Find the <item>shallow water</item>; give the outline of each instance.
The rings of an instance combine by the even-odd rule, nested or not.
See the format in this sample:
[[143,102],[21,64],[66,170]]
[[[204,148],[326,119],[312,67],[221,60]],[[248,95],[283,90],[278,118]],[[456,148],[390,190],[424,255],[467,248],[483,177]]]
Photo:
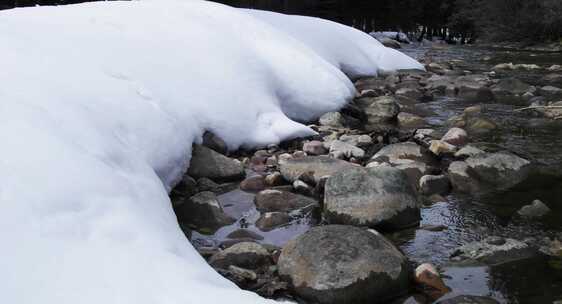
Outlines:
[[[449,258],[452,252],[461,245],[493,235],[519,239],[549,236],[562,231],[562,122],[530,117],[513,111],[515,106],[495,104],[485,104],[485,114],[499,125],[499,130],[490,136],[473,138],[473,144],[485,146],[489,150],[507,149],[534,161],[544,171],[551,175],[540,174],[526,182],[524,186],[505,193],[491,194],[477,199],[466,195],[450,194],[447,201],[422,208],[422,224],[443,225],[447,229],[437,232],[415,229],[387,235],[411,260],[419,263],[430,262],[443,269],[446,284],[457,294],[466,294],[491,296],[503,303],[551,303],[562,298],[562,271],[549,266],[548,260],[542,258],[492,267],[483,266],[461,267],[451,264]],[[265,237],[257,242],[281,247],[289,240],[303,233],[319,222],[311,214],[301,215],[288,225],[269,232],[262,232],[253,225],[260,215],[253,204],[254,194],[236,190],[219,196],[220,202],[228,214],[240,220],[234,224],[223,228],[209,236],[193,233],[192,240],[196,246],[219,247],[222,242],[228,241],[227,235],[238,228],[247,228]],[[562,54],[519,52],[472,47],[442,47],[435,49],[424,47],[410,46],[403,50],[417,59],[427,53],[435,62],[457,60],[454,65],[475,73],[489,72],[494,65],[506,62],[536,64],[545,67],[555,64],[562,64]],[[462,113],[463,109],[473,104],[448,97],[441,97],[432,102],[416,105],[416,109],[425,116],[429,125],[444,132],[448,129],[444,124],[450,117]],[[550,214],[539,221],[527,221],[515,216],[517,209],[539,198],[553,210]],[[515,77],[532,84],[540,84],[540,79],[548,72],[543,69],[539,71],[507,71],[497,74],[496,78]]]
[[[562,135],[562,122],[530,117],[513,111],[515,106],[495,104],[485,104],[486,115],[499,125],[499,132],[485,138],[473,138],[478,144],[497,149],[508,149],[534,161],[553,176],[540,175],[526,182],[524,186],[506,193],[492,194],[477,199],[453,194],[448,197],[449,203],[439,203],[422,209],[422,224],[437,224],[447,226],[447,230],[436,232],[417,230],[391,236],[410,259],[419,262],[431,262],[443,268],[447,284],[457,293],[492,296],[504,303],[551,303],[562,298],[562,271],[549,267],[547,261],[540,259],[495,267],[457,267],[448,265],[450,253],[460,245],[492,235],[521,239],[549,235],[562,231]],[[473,72],[489,72],[494,65],[507,62],[533,64],[545,67],[562,63],[562,54],[505,51],[470,47],[447,47],[443,49],[406,49],[406,53],[416,56],[428,51],[435,61],[463,60],[456,65]],[[447,97],[442,97],[430,103],[423,104],[422,108],[431,110],[427,121],[439,129],[449,117],[460,114],[465,108],[473,104]],[[540,221],[525,221],[514,215],[521,206],[531,203],[535,199],[542,199],[553,211]],[[541,85],[540,79],[549,72],[542,70],[534,71],[503,71],[494,78],[514,77],[534,85]]]

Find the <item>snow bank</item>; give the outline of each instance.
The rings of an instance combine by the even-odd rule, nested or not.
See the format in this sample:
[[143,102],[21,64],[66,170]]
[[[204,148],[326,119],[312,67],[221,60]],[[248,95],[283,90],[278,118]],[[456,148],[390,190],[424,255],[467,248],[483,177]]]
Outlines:
[[393,71],[399,69],[424,69],[423,65],[411,58],[396,50],[384,47],[380,42],[374,39],[370,35],[347,26],[327,20],[312,17],[288,15],[258,10],[245,10],[250,14],[284,31],[313,49],[313,50],[353,79],[360,77],[373,75],[380,71]]
[[406,43],[411,43],[411,42],[405,33],[400,32],[385,31],[381,32],[372,32],[368,34],[377,39],[383,38],[387,38],[395,40]]
[[[226,140],[232,149],[240,145],[261,145],[292,137],[312,134],[312,130],[294,121],[311,119],[341,106],[356,93],[349,79],[334,66],[335,61],[354,68],[347,72],[359,74],[364,59],[338,58],[339,53],[321,52],[321,45],[307,45],[242,11],[204,1],[147,0],[128,2],[101,2],[68,6],[15,9],[0,12],[0,122],[0,241],[3,249],[0,261],[0,303],[40,303],[72,304],[151,303],[268,303],[253,293],[242,291],[213,271],[189,244],[177,224],[167,193],[188,167],[192,141],[199,141],[203,130],[211,130]],[[373,62],[382,68],[386,65],[373,58]]]

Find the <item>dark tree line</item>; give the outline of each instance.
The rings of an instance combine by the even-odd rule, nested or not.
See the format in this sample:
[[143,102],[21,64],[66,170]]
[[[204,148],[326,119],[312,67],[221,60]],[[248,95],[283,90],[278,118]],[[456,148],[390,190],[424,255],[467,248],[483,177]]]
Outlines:
[[[559,41],[562,37],[562,0],[216,0],[218,2],[238,7],[255,8],[287,13],[321,17],[359,28],[367,32],[389,30],[415,33],[419,39],[437,37],[449,40],[455,39],[468,42],[477,38],[496,41]],[[48,5],[60,5],[83,2],[87,0],[0,0],[0,9],[21,6]]]

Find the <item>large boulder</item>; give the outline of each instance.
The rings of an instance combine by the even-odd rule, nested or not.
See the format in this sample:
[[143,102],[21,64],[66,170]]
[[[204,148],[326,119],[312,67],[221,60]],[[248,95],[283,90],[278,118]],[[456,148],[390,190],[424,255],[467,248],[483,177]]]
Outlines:
[[218,200],[216,194],[209,192],[201,192],[189,198],[185,198],[178,203],[175,208],[176,214],[180,222],[203,233],[213,233],[221,227],[234,223],[234,219],[225,214],[223,209]]
[[259,192],[255,197],[255,201],[256,209],[262,212],[285,212],[305,208],[313,208],[318,206],[318,202],[311,198],[301,195],[285,191],[273,190],[270,189]]
[[329,176],[346,168],[355,167],[355,165],[349,162],[332,158],[325,156],[308,156],[300,159],[280,159],[279,164],[279,168],[281,173],[286,180],[292,183],[300,178],[304,174],[313,174],[315,182],[318,182],[322,177]]
[[427,163],[433,160],[432,156],[420,146],[413,142],[404,142],[402,143],[392,144],[384,147],[375,154],[371,159],[372,161],[383,162],[387,162],[391,164],[401,163],[401,160],[410,160],[422,162]]
[[527,160],[509,152],[500,152],[496,153],[480,154],[466,159],[466,163],[471,172],[476,176],[479,181],[487,184],[498,190],[506,190],[523,182],[529,175],[531,168],[531,163]]
[[398,103],[394,97],[390,96],[379,96],[381,97],[370,98],[372,97],[362,98],[358,99],[357,102],[360,107],[362,107],[367,115],[368,124],[375,124],[393,121],[395,120],[400,111],[400,107]]
[[240,242],[222,251],[218,252],[211,257],[209,261],[209,264],[216,268],[224,269],[228,269],[229,266],[235,266],[250,269],[256,269],[260,267],[270,265],[271,263],[271,258],[269,253],[262,245],[252,242]]
[[207,147],[199,145],[194,145],[192,155],[190,166],[188,170],[188,175],[194,178],[208,178],[217,181],[230,181],[244,179],[245,173],[242,163],[238,160],[229,158]]
[[456,91],[458,92],[458,97],[466,101],[472,102],[476,101],[479,102],[485,102],[493,100],[493,94],[488,86],[490,81],[487,77],[480,75],[470,75],[466,76],[462,76],[456,79],[455,84]]
[[531,86],[515,78],[507,78],[499,81],[496,85],[492,86],[491,90],[494,96],[495,100],[501,103],[521,105],[527,104],[527,99],[523,95],[530,90],[531,90]]
[[467,163],[463,161],[454,161],[449,165],[448,172],[449,177],[452,187],[456,190],[460,192],[470,193],[474,193],[480,191],[480,185],[478,181],[469,173],[469,167]]
[[381,166],[372,168],[353,168],[341,171],[335,174],[328,179],[325,186],[324,205],[324,214],[328,223],[375,227],[388,230],[410,227],[418,224],[420,219],[420,212],[416,195],[407,176],[400,170],[387,166]]
[[349,226],[330,225],[316,227],[288,243],[283,249],[278,262],[279,274],[289,280],[297,294],[304,299],[311,302],[323,304],[350,303],[369,303],[382,302],[407,291],[409,282],[407,259],[387,240],[381,234]]

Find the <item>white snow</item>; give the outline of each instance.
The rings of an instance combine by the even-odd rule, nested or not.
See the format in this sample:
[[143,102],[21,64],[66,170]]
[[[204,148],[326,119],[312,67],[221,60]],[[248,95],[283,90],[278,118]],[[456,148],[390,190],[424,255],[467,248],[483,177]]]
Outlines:
[[374,39],[370,35],[347,26],[327,20],[312,17],[287,15],[259,10],[245,10],[250,14],[284,31],[312,48],[313,50],[353,79],[360,77],[373,75],[380,71],[393,71],[399,69],[424,69],[423,65],[411,58],[396,50],[384,47],[380,42]]
[[[232,149],[240,145],[256,146],[314,132],[296,121],[311,119],[340,107],[356,93],[352,84],[336,66],[353,75],[378,72],[372,68],[418,67],[403,55],[390,53],[394,61],[382,62],[388,55],[356,59],[339,52],[337,40],[326,44],[326,49],[301,35],[295,39],[243,11],[204,1],[145,0],[129,2],[101,2],[67,6],[18,9],[0,11],[0,243],[3,247],[0,262],[0,303],[46,303],[61,304],[262,303],[270,302],[252,293],[242,291],[212,270],[187,241],[178,226],[167,193],[188,167],[192,142],[199,141],[204,130],[210,130],[225,139]],[[348,49],[358,46],[365,52],[381,48],[375,41],[371,49],[358,32],[342,27],[337,34]],[[312,26],[325,43],[336,25],[309,20],[302,32]],[[360,66],[372,59],[368,72]]]

